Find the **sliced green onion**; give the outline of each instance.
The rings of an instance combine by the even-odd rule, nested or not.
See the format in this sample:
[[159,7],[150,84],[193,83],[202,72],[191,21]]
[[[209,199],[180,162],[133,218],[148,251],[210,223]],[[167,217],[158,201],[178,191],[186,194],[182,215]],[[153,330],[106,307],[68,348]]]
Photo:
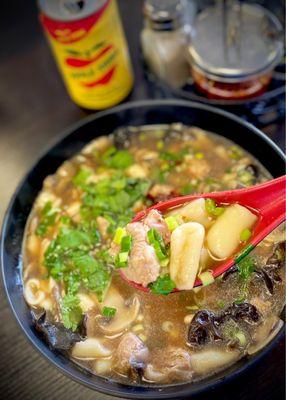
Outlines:
[[119,262],[121,263],[125,263],[128,259],[128,257],[129,253],[127,252],[121,252],[118,254]]
[[194,306],[186,306],[186,309],[191,311],[195,311],[199,309],[200,308],[196,305],[192,305]]
[[211,271],[207,271],[205,272],[204,272],[198,275],[198,277],[201,281],[204,287],[205,286],[206,286],[214,282],[214,278]]
[[164,142],[161,140],[157,142],[156,146],[158,150],[162,150],[164,146]]
[[164,261],[167,257],[166,248],[163,240],[161,236],[157,231],[156,229],[152,228],[147,233],[147,239],[149,244],[152,245],[155,251],[157,257],[159,261]]
[[170,261],[168,257],[166,257],[162,260],[160,260],[160,265],[161,267],[165,267],[169,264],[169,260]]
[[166,225],[167,223],[168,228],[171,232],[175,230],[179,225],[178,221],[177,220],[174,216],[170,216],[168,217],[165,218]]
[[204,154],[201,152],[197,152],[194,154],[195,158],[199,159],[203,159],[204,158]]
[[128,236],[123,236],[121,240],[121,252],[129,252],[131,249],[132,243],[132,239],[131,235],[126,235]]
[[225,208],[223,207],[216,207],[213,211],[213,215],[218,216],[220,216],[225,210]]
[[234,336],[237,340],[238,339],[239,342],[241,346],[244,346],[247,342],[246,336],[245,336],[244,332],[240,331],[239,331],[235,333]]
[[113,242],[119,245],[121,244],[121,241],[124,236],[126,236],[126,229],[121,227],[118,227],[116,230],[113,240]]
[[212,214],[215,208],[216,208],[216,204],[214,200],[212,199],[207,198],[206,200],[205,198],[205,207],[206,211],[210,214]]
[[205,208],[208,214],[215,216],[219,216],[220,215],[224,212],[225,208],[223,207],[217,207],[215,201],[212,199],[207,198],[206,200],[205,198]]
[[240,235],[240,239],[241,241],[245,241],[249,240],[250,236],[251,238],[252,232],[248,229],[247,228],[243,230]]
[[234,159],[235,160],[239,160],[243,155],[242,149],[241,151],[237,146],[231,146],[229,150],[230,150],[229,154],[230,158]]

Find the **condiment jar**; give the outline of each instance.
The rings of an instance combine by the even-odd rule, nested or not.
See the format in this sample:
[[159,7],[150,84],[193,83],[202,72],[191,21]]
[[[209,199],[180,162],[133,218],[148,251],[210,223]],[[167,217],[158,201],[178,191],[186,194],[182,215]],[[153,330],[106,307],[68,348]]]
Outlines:
[[235,1],[231,2],[224,1],[207,8],[198,14],[192,26],[192,38],[188,51],[192,74],[196,87],[209,98],[237,100],[251,98],[261,94],[265,91],[271,80],[273,70],[281,59],[283,53],[282,30],[280,23],[274,15],[264,8],[256,4],[243,4]]
[[187,44],[185,34],[186,27],[185,16],[186,4],[185,0],[147,0],[144,4],[143,11],[145,19],[145,25],[141,35],[141,44],[144,57],[151,71],[158,77],[165,81],[170,85],[174,87],[179,87],[185,84],[189,75],[189,69],[186,54],[186,46]]

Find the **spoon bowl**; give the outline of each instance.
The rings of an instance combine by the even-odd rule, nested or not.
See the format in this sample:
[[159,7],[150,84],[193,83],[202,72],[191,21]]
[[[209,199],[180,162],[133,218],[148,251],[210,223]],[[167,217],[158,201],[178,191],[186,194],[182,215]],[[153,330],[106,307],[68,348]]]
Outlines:
[[[199,198],[209,198],[214,200],[217,204],[222,205],[238,204],[247,208],[259,218],[254,227],[251,239],[240,249],[239,253],[223,261],[212,270],[212,274],[215,279],[224,273],[236,263],[240,261],[253,250],[256,245],[260,242],[286,219],[286,204],[285,200],[286,184],[286,175],[280,177],[252,187],[235,190],[182,196],[170,199],[166,201],[160,202],[149,208],[136,214],[132,221],[133,222],[141,221],[152,210],[156,210],[164,214],[169,210],[183,205]],[[120,270],[121,277],[136,289],[147,292],[151,289],[128,279],[125,275],[123,270]],[[194,282],[194,287],[202,286],[202,281],[198,278]],[[176,288],[173,292],[181,291]]]

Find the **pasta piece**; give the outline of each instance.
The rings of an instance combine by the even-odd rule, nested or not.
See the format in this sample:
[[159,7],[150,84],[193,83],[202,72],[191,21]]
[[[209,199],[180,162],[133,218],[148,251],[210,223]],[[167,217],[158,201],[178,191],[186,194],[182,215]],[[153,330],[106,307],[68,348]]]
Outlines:
[[180,216],[183,220],[185,222],[189,222],[189,221],[201,223],[205,228],[209,227],[211,223],[211,219],[206,211],[205,204],[205,199],[203,198],[199,198],[189,203],[182,207],[173,210],[168,213],[168,216],[172,215],[175,216]]
[[257,219],[256,215],[255,215],[246,208],[238,204],[234,204],[226,208],[223,214],[221,215],[210,229],[207,235],[207,245],[210,252],[216,257],[220,259],[225,259],[232,255],[239,246],[241,233],[244,229],[248,229],[253,226]]
[[195,373],[200,374],[206,374],[225,366],[233,362],[238,358],[239,354],[237,351],[228,351],[222,350],[211,349],[207,350],[203,350],[199,352],[191,354],[191,365]]
[[72,356],[76,358],[91,359],[101,358],[108,357],[111,355],[111,351],[104,346],[101,341],[97,338],[87,338],[85,341],[77,342],[74,346],[72,350]]
[[171,278],[175,283],[177,288],[183,290],[189,290],[193,288],[195,280],[199,267],[200,257],[205,235],[205,230],[203,226],[196,222],[189,222],[178,227],[172,232],[171,239],[171,245],[170,252],[171,256],[170,261],[170,274]]

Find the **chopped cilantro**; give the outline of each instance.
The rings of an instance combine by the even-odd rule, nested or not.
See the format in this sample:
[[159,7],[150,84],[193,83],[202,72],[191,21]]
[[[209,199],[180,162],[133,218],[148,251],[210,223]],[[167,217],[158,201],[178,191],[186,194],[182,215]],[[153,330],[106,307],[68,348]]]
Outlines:
[[161,151],[159,154],[160,159],[171,162],[171,163],[175,164],[183,161],[183,157],[187,154],[189,153],[189,149],[186,147],[177,152],[165,151]]
[[87,180],[91,175],[91,171],[87,169],[80,169],[74,177],[73,180],[74,185],[80,187],[84,187],[84,184],[85,186]]
[[82,310],[80,306],[80,301],[78,297],[72,294],[68,293],[68,294],[64,296],[61,306],[61,308],[62,320],[65,327],[74,331],[76,330],[78,326],[82,319]]
[[107,219],[110,223],[109,232],[113,233],[118,226],[124,227],[131,220],[134,214],[132,210],[132,207],[137,200],[144,200],[150,186],[150,182],[142,179],[133,179],[124,177],[121,173],[119,173],[110,178],[103,179],[96,183],[91,183],[85,187],[85,193],[83,197],[81,209],[81,215],[83,219],[88,221],[94,219],[98,216],[101,216]]
[[218,300],[217,303],[218,307],[223,309],[225,306],[225,301],[221,300]]
[[47,232],[49,228],[50,227],[54,225],[58,213],[56,209],[54,209],[51,201],[48,201],[43,208],[40,213],[40,222],[36,230],[36,234],[39,236],[44,236]]
[[90,253],[98,242],[99,238],[96,230],[92,229],[88,230],[85,226],[74,228],[62,228],[56,238],[50,244],[45,253],[44,259],[44,263],[48,270],[50,275],[56,280],[63,280],[66,285],[69,292],[72,291],[74,294],[78,289],[80,284],[87,289],[96,293],[100,301],[101,301],[106,290],[110,282],[111,276],[109,265],[109,261],[103,251],[98,252],[93,255]]
[[102,315],[106,317],[111,318],[115,316],[117,309],[113,307],[108,307],[104,306],[102,310]]
[[128,167],[134,163],[134,160],[132,155],[126,150],[118,150],[114,147],[110,147],[102,156],[103,164],[111,168],[118,169],[124,169]]
[[254,258],[250,256],[247,256],[237,263],[237,264],[239,276],[245,281],[249,279],[251,275],[254,271],[255,265],[255,260]]
[[234,302],[236,304],[241,304],[245,302],[246,298],[246,293],[244,293],[240,295]]
[[182,187],[182,189],[180,191],[181,194],[184,195],[190,194],[196,192],[198,189],[199,181],[195,182],[197,183],[189,183]]
[[161,276],[157,278],[157,280],[149,285],[150,289],[151,289],[152,293],[157,294],[167,295],[173,291],[173,290],[176,286],[174,282],[171,279],[168,273],[162,277]]

